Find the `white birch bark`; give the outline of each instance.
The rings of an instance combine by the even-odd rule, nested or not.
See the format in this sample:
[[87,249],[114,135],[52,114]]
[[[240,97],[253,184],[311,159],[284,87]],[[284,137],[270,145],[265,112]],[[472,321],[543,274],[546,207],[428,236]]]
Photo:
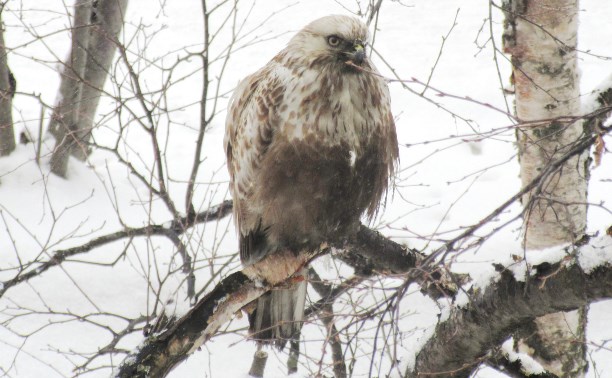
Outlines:
[[[517,131],[522,184],[526,185],[542,172],[548,164],[564,155],[583,133],[582,122],[571,119],[580,114],[579,79],[576,52],[578,21],[578,0],[512,0],[507,3],[507,22],[505,36],[505,50],[512,55],[516,100],[516,113],[523,125]],[[576,241],[586,230],[588,162],[588,152],[571,159],[561,168],[545,179],[542,184],[521,199],[525,210],[523,229],[525,249],[539,249]],[[519,344],[553,374],[565,377],[584,377],[586,363],[585,358],[584,329],[586,308],[571,312],[553,314],[537,319],[532,337],[521,340]]]

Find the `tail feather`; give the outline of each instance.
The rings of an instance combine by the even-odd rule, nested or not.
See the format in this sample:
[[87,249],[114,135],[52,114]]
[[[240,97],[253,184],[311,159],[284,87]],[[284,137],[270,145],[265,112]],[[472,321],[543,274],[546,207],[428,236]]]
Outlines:
[[280,350],[284,347],[287,341],[299,338],[299,333],[301,329],[304,313],[307,285],[307,281],[302,281],[287,289],[283,289],[273,290],[263,295],[257,300],[256,309],[249,316],[250,330],[250,334],[253,339],[264,344],[269,344],[274,343]]

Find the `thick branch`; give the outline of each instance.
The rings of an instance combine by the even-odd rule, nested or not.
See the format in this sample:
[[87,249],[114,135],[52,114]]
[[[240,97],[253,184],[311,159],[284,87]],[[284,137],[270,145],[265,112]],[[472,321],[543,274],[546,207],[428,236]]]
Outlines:
[[531,374],[526,372],[524,367],[520,359],[517,359],[512,361],[502,354],[502,353],[498,352],[493,355],[487,359],[486,364],[497,370],[502,372],[508,376],[512,378],[558,378],[557,376],[551,373],[546,372],[536,373]]
[[[141,347],[125,359],[118,373],[117,377],[163,377],[174,367],[184,360],[191,353],[213,336],[221,325],[230,320],[234,313],[266,292],[270,288],[260,283],[254,283],[241,273],[237,272],[224,279],[187,314],[177,321],[171,321],[171,326],[161,333],[155,333],[147,338]],[[393,271],[388,265],[384,270],[380,259],[374,257],[377,253],[384,254],[400,253],[407,262],[398,261],[403,270],[407,270],[414,266],[420,257],[416,252],[407,250],[401,246],[385,238],[377,232],[362,228],[356,238],[340,243],[342,247],[363,255],[351,258],[361,261],[371,261],[371,266],[379,268],[384,271]],[[384,258],[394,262],[399,256],[390,256]],[[317,256],[329,252],[325,250],[320,252]]]
[[246,304],[256,299],[270,288],[253,282],[240,272],[236,272],[223,280],[188,313],[160,334],[155,333],[149,336],[142,346],[133,355],[126,358],[120,367],[116,377],[134,378],[139,377],[163,377],[174,367],[184,360],[195,350],[214,335],[220,326],[226,322]]
[[[407,372],[407,376],[443,376],[468,377],[473,369],[480,363],[490,349],[498,345],[509,336],[511,330],[532,319],[550,313],[573,310],[594,301],[612,297],[612,266],[599,267],[589,274],[585,274],[578,265],[574,264],[566,268],[562,268],[557,272],[554,266],[530,280],[531,284],[516,281],[512,273],[503,270],[500,281],[488,287],[480,297],[473,299],[467,307],[454,310],[449,320],[438,325],[433,338],[428,341],[417,357],[415,372]],[[550,275],[551,271],[557,273]]]
[[355,237],[349,240],[350,248],[343,248],[343,252],[335,256],[344,262],[356,269],[357,273],[365,274],[369,274],[374,271],[385,274],[398,274],[405,273],[416,266],[423,256],[418,251],[409,249],[387,238],[378,232],[361,225],[358,232]]

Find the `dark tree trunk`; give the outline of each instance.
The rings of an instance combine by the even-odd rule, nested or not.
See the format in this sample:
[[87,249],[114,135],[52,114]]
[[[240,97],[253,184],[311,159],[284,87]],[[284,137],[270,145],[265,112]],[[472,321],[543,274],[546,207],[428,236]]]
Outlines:
[[15,92],[14,85],[10,85],[16,81],[11,81],[11,74],[7,62],[7,53],[4,40],[4,24],[2,23],[1,16],[4,5],[0,5],[0,156],[9,155],[16,147],[15,137],[12,118],[12,98]]

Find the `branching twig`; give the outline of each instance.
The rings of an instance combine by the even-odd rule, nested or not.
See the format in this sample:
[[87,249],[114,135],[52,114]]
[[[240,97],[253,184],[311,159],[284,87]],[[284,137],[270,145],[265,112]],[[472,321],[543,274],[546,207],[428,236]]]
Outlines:
[[[154,332],[132,356],[128,356],[122,365],[118,373],[118,377],[162,377],[175,366],[185,359],[196,349],[213,336],[221,325],[230,320],[234,313],[270,289],[266,284],[251,281],[239,271],[226,278],[207,295],[199,301],[193,309],[179,320],[171,321],[169,328],[160,332]],[[369,255],[373,256],[377,253],[386,253],[379,243],[385,238],[373,231],[365,232],[363,228],[358,233],[366,236],[337,242],[338,246],[349,249],[359,251],[369,250]],[[356,277],[347,285],[329,291],[329,296],[306,312],[306,317],[332,303],[334,298],[361,278]],[[419,258],[415,252],[404,253],[404,257],[414,265]],[[308,258],[313,259],[323,254],[330,252],[330,247]],[[374,244],[359,245],[359,240],[365,240]],[[387,244],[396,244],[388,239]],[[403,247],[398,246],[400,250],[405,251]]]
[[[330,345],[332,352],[333,369],[335,378],[346,378],[347,375],[342,346],[338,330],[335,325],[334,316],[333,303],[327,303],[319,315],[320,319],[326,327],[327,333],[326,343]],[[309,272],[309,279],[312,286],[322,298],[329,298],[331,293],[331,289],[330,285],[324,283],[314,269],[310,267]]]
[[[120,240],[140,236],[163,235],[171,238],[175,238],[186,230],[195,224],[186,217],[181,217],[178,221],[174,221],[169,225],[150,225],[138,228],[127,228],[120,231],[95,238],[84,244],[74,247],[56,251],[51,253],[52,257],[47,261],[41,263],[37,267],[26,272],[21,271],[13,278],[4,282],[0,286],[0,298],[4,295],[8,289],[18,284],[39,276],[50,268],[60,265],[67,259],[76,255],[88,252],[103,245]],[[198,213],[195,219],[199,223],[220,219],[228,215],[231,211],[231,201],[228,200],[205,211]]]

